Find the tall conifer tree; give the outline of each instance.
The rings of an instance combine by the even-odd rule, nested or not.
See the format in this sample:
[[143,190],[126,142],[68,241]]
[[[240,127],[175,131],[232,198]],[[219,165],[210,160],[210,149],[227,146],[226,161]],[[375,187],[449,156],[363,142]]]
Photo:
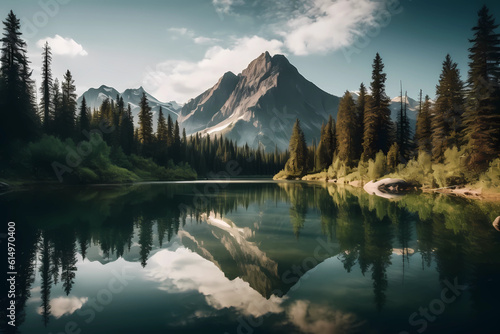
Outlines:
[[478,13],[478,23],[473,29],[475,37],[469,41],[473,44],[469,50],[468,95],[468,104],[464,118],[466,137],[471,154],[470,161],[471,167],[479,171],[485,169],[490,161],[500,153],[500,35],[495,31],[498,27],[493,17],[485,5]]
[[386,75],[383,71],[384,65],[379,54],[377,52],[373,65],[371,88],[371,97],[369,100],[369,105],[364,116],[364,132],[363,141],[364,155],[365,159],[371,158],[375,158],[375,153],[381,150],[386,154],[389,148],[391,139],[392,123],[390,119],[390,111],[389,107],[390,101],[385,92],[385,87]]
[[45,133],[50,133],[51,122],[53,118],[51,104],[52,89],[53,83],[51,67],[52,55],[51,49],[47,41],[43,47],[42,58],[42,83],[40,88],[41,98],[41,105],[43,112],[43,128]]
[[340,102],[337,117],[337,122],[336,127],[338,158],[342,161],[351,166],[354,164],[355,156],[355,138],[357,127],[356,120],[356,105],[350,92],[346,91]]

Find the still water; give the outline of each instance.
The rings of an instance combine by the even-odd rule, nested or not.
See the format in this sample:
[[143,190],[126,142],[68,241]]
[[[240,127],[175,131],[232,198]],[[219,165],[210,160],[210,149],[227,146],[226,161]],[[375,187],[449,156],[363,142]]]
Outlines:
[[[492,227],[492,222],[500,213],[500,205],[436,195],[420,194],[389,200],[368,195],[359,189],[298,182],[239,181],[226,183],[212,182],[142,184],[129,186],[71,187],[13,192],[0,196],[1,222],[15,221],[17,234],[16,321],[18,333],[315,333],[497,333],[500,290],[500,233]],[[3,306],[1,327],[6,326]]]

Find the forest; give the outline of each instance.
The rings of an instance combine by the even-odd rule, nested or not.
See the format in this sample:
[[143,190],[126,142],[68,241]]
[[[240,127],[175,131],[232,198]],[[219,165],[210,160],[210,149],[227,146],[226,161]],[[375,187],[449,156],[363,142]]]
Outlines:
[[348,90],[341,99],[336,121],[332,118],[322,126],[319,144],[308,147],[298,118],[294,126],[289,148],[290,157],[282,171],[276,175],[275,179],[332,179],[345,183],[355,180],[368,181],[386,176],[399,177],[419,185],[429,187],[446,187],[473,183],[484,188],[499,189],[500,182],[500,36],[495,30],[499,27],[485,5],[478,13],[477,25],[472,28],[473,37],[470,41],[467,81],[463,82],[458,66],[448,54],[442,64],[442,69],[436,89],[434,102],[420,91],[418,116],[415,131],[411,127],[407,112],[406,98],[401,87],[401,107],[396,121],[391,121],[390,101],[385,92],[386,74],[381,56],[377,53],[373,62],[372,80],[369,89],[361,82],[357,101]]
[[157,131],[153,132],[153,116],[146,95],[142,96],[138,118],[138,127],[135,127],[130,105],[125,106],[122,97],[117,96],[115,100],[105,99],[97,110],[90,110],[85,100],[78,107],[75,81],[69,69],[60,81],[52,75],[52,54],[50,45],[46,42],[42,54],[42,71],[39,92],[40,100],[36,101],[37,93],[27,54],[27,43],[22,39],[20,21],[11,10],[4,22],[0,64],[0,169],[1,179],[11,182],[50,181],[78,184],[85,183],[117,183],[154,180],[186,180],[200,178],[214,177],[227,169],[228,161],[240,175],[273,175],[281,169],[288,157],[286,152],[265,153],[263,148],[253,149],[246,145],[242,146],[221,136],[217,137],[195,135],[187,137],[185,131],[180,129],[178,122],[164,116],[161,109],[157,116]]

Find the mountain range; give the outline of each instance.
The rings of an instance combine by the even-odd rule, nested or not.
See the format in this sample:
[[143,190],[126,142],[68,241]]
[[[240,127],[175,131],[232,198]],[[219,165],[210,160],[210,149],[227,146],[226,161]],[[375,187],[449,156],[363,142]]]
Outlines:
[[[150,106],[154,115],[156,115],[160,107],[162,107],[165,116],[170,115],[174,121],[178,118],[178,113],[181,107],[175,102],[162,102],[160,101],[144,90],[142,86],[137,89],[128,89],[121,93],[120,93],[114,88],[103,85],[98,88],[92,88],[88,90],[79,97],[77,101],[79,107],[84,96],[87,104],[91,110],[98,109],[106,98],[115,101],[117,96],[118,95],[122,97],[126,106],[130,103],[133,116],[134,116],[134,122],[137,127],[138,121],[138,114],[140,110],[139,106],[143,91],[145,92]],[[157,117],[153,117],[156,123]]]
[[[117,95],[122,96],[126,105],[131,104],[135,124],[138,124],[139,102],[144,91],[155,116],[160,107],[175,120],[179,121],[181,128],[185,128],[188,135],[199,133],[203,135],[222,135],[234,140],[241,145],[247,143],[251,148],[262,147],[269,152],[277,148],[282,151],[287,149],[294,122],[298,118],[301,122],[301,127],[310,146],[314,140],[319,141],[321,125],[326,122],[330,115],[336,119],[340,98],[324,91],[302,76],[296,68],[282,55],[271,56],[267,51],[255,59],[238,75],[227,71],[215,85],[182,106],[174,102],[162,102],[148,93],[141,87],[137,89],[128,89],[120,94],[115,88],[104,86],[90,89],[77,99],[80,105],[83,95],[91,109],[98,108],[106,97],[115,100]],[[419,106],[419,102],[409,98],[404,101],[407,105],[407,112],[412,128],[415,128]],[[391,99],[391,118],[396,121],[400,108],[401,97]],[[358,96],[355,91],[351,93],[355,100]],[[154,117],[155,128],[158,117]]]

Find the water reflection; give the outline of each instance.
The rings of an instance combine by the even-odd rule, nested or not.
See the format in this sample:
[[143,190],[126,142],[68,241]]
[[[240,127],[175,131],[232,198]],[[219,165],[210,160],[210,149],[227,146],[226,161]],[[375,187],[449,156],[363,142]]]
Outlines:
[[[0,209],[3,221],[14,220],[18,227],[18,248],[16,302],[18,327],[24,322],[26,314],[24,310],[34,288],[39,288],[39,305],[36,311],[45,327],[51,320],[69,316],[85,306],[89,297],[71,295],[82,261],[87,260],[108,264],[122,257],[126,262],[140,263],[144,280],[156,283],[156,289],[170,293],[198,292],[212,311],[232,310],[247,318],[245,324],[264,323],[263,316],[272,318],[260,329],[274,331],[276,326],[300,332],[315,333],[358,330],[363,326],[377,326],[377,319],[363,325],[363,320],[371,318],[368,314],[356,314],[356,308],[346,306],[340,309],[312,301],[318,296],[295,297],[319,267],[327,267],[334,256],[341,264],[345,272],[354,278],[358,274],[371,279],[371,304],[380,315],[386,307],[393,308],[387,294],[391,288],[391,268],[398,268],[398,279],[405,282],[405,273],[417,265],[421,271],[438,271],[438,285],[445,280],[466,282],[471,305],[477,319],[491,324],[492,308],[498,299],[500,234],[490,227],[500,207],[495,204],[469,201],[437,195],[410,195],[394,201],[367,195],[360,189],[301,183],[262,183],[226,184],[218,194],[204,195],[204,183],[158,184],[107,188],[97,187],[11,193],[0,197]],[[198,310],[192,317],[198,320],[209,316]],[[317,252],[321,240],[327,251]],[[52,289],[57,286],[61,290],[52,298]],[[402,315],[401,323],[405,323],[410,313]],[[40,286],[33,286],[36,276]],[[416,307],[412,304],[405,308],[409,310]],[[326,291],[315,291],[319,296]]]

